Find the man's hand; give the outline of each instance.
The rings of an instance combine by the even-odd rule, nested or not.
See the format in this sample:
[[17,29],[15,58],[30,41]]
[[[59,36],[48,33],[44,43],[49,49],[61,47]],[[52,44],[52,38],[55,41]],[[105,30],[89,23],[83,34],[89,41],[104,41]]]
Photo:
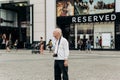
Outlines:
[[64,66],[67,67],[68,65],[68,60],[64,60]]

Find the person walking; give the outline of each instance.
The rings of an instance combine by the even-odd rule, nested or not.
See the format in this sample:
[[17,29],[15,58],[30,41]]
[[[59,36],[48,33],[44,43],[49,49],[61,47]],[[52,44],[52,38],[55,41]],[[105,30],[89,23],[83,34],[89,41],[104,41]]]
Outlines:
[[43,37],[40,37],[40,53],[43,54],[44,50],[44,46]]
[[82,50],[82,46],[83,42],[80,38],[78,41],[78,50]]
[[10,44],[9,39],[6,39],[6,51],[9,52],[10,52]]
[[6,34],[4,34],[3,33],[2,38],[1,48],[4,49],[6,48]]
[[[54,63],[54,80],[69,80],[68,73],[68,63],[69,49],[69,45],[67,40],[62,36],[62,32],[60,28],[56,28],[53,32],[53,36],[55,37],[56,41],[55,46],[55,50],[53,56],[55,60]],[[61,76],[62,73],[62,78]]]
[[101,50],[102,48],[102,37],[100,36],[99,43]]
[[111,49],[114,49],[114,40],[112,35],[111,38],[110,45]]
[[48,43],[49,52],[52,52],[52,48],[53,46],[51,38]]
[[18,45],[18,40],[17,38],[14,44],[14,49],[18,50],[17,49]]
[[40,48],[40,53],[43,54],[44,50],[44,43],[42,41]]
[[91,52],[91,40],[89,38],[86,42],[87,52],[89,52],[87,51]]
[[2,35],[0,33],[0,48],[1,50],[2,42]]
[[99,44],[99,40],[97,35],[95,42],[96,44],[96,48],[98,48]]

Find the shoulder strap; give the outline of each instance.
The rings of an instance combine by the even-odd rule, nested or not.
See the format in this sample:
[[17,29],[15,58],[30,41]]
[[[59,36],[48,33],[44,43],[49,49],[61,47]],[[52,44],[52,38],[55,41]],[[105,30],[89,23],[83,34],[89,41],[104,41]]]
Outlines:
[[60,37],[57,48],[57,52],[58,54],[59,46],[61,41],[61,37]]

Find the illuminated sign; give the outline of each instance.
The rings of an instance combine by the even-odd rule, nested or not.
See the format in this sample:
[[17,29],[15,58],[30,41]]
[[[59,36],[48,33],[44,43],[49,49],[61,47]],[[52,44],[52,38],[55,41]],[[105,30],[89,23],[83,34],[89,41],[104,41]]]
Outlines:
[[[84,23],[99,22],[117,21],[119,19],[120,15],[117,14],[120,14],[115,12],[115,9],[118,13],[119,11],[120,10],[118,6],[120,5],[118,4],[120,1],[118,0],[114,1],[116,0],[56,0],[56,12],[57,20],[57,24],[62,24],[77,23]],[[72,9],[67,9],[67,8],[71,8]]]
[[116,15],[114,14],[107,14],[105,15],[94,15],[82,16],[72,17],[72,23],[76,23],[83,22],[81,23],[90,22],[95,22],[108,21],[112,21],[116,20]]

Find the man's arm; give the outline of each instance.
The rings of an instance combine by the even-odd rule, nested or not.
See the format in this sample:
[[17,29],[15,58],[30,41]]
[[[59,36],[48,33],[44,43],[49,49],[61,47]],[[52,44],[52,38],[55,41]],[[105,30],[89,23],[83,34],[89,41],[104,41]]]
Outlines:
[[69,45],[67,40],[65,40],[64,45],[64,50],[65,54],[64,59],[67,60],[69,55]]
[[69,50],[69,45],[67,40],[65,40],[64,45],[65,54],[64,59],[64,66],[68,66],[68,62]]

